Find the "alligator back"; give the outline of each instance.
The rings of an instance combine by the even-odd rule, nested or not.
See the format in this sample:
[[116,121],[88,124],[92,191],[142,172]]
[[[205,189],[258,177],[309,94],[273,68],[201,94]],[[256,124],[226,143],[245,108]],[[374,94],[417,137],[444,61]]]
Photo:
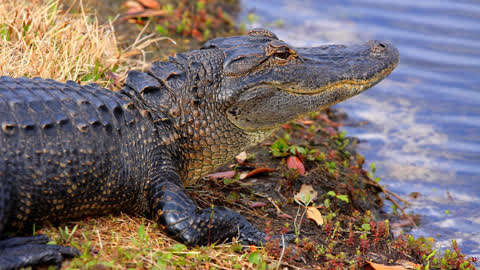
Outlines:
[[126,187],[128,179],[126,167],[135,165],[128,163],[129,143],[122,143],[150,127],[137,123],[139,111],[127,96],[92,85],[81,86],[73,82],[61,83],[52,80],[0,77],[0,235],[7,225],[19,228],[22,224],[40,221],[53,221],[93,214],[97,215],[121,208],[136,191]]

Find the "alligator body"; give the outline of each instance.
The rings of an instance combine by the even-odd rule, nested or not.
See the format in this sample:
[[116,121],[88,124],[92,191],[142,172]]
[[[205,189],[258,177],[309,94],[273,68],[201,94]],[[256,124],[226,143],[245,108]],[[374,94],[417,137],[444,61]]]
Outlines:
[[189,245],[201,245],[238,237],[241,241],[256,244],[263,244],[265,234],[259,231],[242,216],[224,207],[199,209],[184,191],[184,184],[192,182],[226,162],[245,148],[261,141],[279,125],[301,115],[327,107],[353,96],[372,86],[387,76],[398,64],[398,52],[391,44],[373,41],[353,46],[332,45],[312,48],[295,48],[278,39],[274,34],[266,30],[257,29],[244,36],[214,39],[205,43],[201,49],[181,54],[164,62],[155,62],[147,72],[131,71],[122,90],[115,92],[93,85],[79,85],[73,82],[61,83],[52,80],[0,77],[0,238],[0,270],[44,263],[61,264],[62,257],[78,255],[76,249],[46,244],[47,238],[43,236],[25,237],[10,237],[25,232],[31,232],[32,224],[55,223],[66,220],[115,212],[140,213],[155,220],[170,235]]

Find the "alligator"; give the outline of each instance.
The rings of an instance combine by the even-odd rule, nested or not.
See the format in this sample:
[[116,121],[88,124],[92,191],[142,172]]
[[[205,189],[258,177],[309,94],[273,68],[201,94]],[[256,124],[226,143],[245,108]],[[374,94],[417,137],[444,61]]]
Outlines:
[[265,233],[257,229],[240,214],[220,206],[200,210],[183,188],[230,160],[239,152],[265,139],[280,125],[301,116],[330,106],[360,93],[376,84],[391,73],[400,60],[397,49],[388,42],[371,41],[351,46],[333,45],[305,48],[292,47],[267,29],[253,29],[245,35],[209,40],[199,49],[179,54],[162,62],[154,62],[147,71],[130,71],[122,90],[112,91],[94,84],[82,85],[69,81],[63,83],[49,79],[0,77],[0,240],[0,269],[13,269],[30,265],[49,264],[60,266],[65,258],[80,255],[76,248],[46,244],[50,240],[44,235],[26,236],[36,224],[57,224],[67,220],[119,212],[143,215],[154,220],[169,235],[190,246],[201,245],[238,238],[240,242],[258,245],[265,243]]

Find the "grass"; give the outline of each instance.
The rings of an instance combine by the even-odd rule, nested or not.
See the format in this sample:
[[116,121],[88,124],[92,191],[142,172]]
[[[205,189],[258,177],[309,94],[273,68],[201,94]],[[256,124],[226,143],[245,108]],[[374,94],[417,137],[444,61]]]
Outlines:
[[81,4],[79,10],[72,12],[64,10],[59,0],[20,0],[18,1],[0,1],[0,74],[15,77],[39,77],[50,78],[62,81],[71,80],[79,82],[95,82],[107,87],[115,83],[119,86],[126,75],[127,71],[133,68],[143,68],[147,65],[142,59],[142,49],[161,38],[153,39],[149,36],[138,40],[132,45],[123,50],[119,47],[112,24],[100,25],[96,17],[85,14]]
[[[83,254],[79,257],[74,259],[70,262],[64,263],[63,268],[86,269],[105,267],[116,269],[209,269],[213,268],[220,269],[258,269],[255,266],[256,260],[250,262],[251,252],[243,251],[241,245],[215,245],[191,249],[167,236],[159,229],[155,223],[140,217],[133,217],[122,214],[115,216],[100,217],[68,223],[59,228],[48,227],[39,232],[50,236],[53,244],[69,245],[78,248]],[[254,258],[265,262],[273,261],[262,250],[252,251]]]

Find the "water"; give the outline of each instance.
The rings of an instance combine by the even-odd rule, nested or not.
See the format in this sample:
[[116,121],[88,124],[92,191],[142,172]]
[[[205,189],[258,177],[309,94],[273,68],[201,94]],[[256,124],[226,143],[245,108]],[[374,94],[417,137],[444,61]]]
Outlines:
[[[422,224],[412,232],[417,235],[433,236],[445,247],[451,239],[456,239],[463,251],[472,256],[480,256],[480,38],[480,2],[475,0],[358,0],[354,1],[312,0],[308,1],[290,0],[244,0],[241,20],[246,21],[246,15],[252,11],[259,16],[259,21],[248,26],[258,27],[267,25],[282,39],[295,46],[312,46],[327,43],[352,43],[366,41],[370,39],[389,40],[399,49],[401,57],[400,64],[389,78],[365,93],[335,107],[344,111],[356,122],[364,122],[368,124],[355,127],[345,127],[347,134],[360,138],[359,151],[366,156],[367,162],[376,162],[378,170],[376,174],[388,188],[402,195],[407,195],[412,192],[420,192],[421,196],[412,203],[411,210],[422,216]],[[279,18],[284,26],[277,26]]]

